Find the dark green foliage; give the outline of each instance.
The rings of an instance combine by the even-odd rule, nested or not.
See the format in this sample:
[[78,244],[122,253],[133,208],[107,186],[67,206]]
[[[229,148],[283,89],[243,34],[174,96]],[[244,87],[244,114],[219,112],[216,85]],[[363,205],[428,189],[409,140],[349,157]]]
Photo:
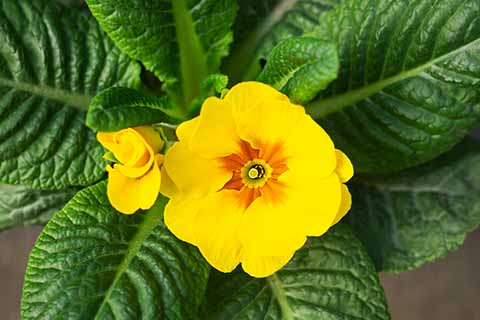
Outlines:
[[348,216],[356,233],[363,242],[376,264],[378,271],[401,272],[420,266],[427,262],[440,258],[462,245],[466,234],[476,228],[480,223],[480,140],[468,140],[447,154],[429,164],[393,175],[358,179],[358,183],[351,186],[353,197],[353,207]]
[[100,29],[92,17],[75,9],[67,9],[55,2],[39,0],[33,1],[0,0],[0,182],[10,184],[20,184],[39,189],[61,189],[71,186],[87,186],[97,181],[104,175],[105,165],[101,158],[103,150],[95,140],[94,134],[84,126],[85,111],[91,99],[97,92],[115,85],[138,86],[140,67],[119,51]]
[[22,311],[23,319],[172,319],[195,319],[198,307],[203,299],[209,271],[209,267],[196,248],[181,242],[168,231],[163,223],[163,209],[167,199],[160,196],[155,205],[150,210],[130,216],[120,214],[111,207],[106,196],[106,183],[102,182],[78,193],[47,225],[37,241],[31,254],[26,274],[23,292]]

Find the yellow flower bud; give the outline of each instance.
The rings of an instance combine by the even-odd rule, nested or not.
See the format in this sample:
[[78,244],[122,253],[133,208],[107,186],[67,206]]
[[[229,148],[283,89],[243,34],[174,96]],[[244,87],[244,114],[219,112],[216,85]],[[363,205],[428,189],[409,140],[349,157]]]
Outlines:
[[162,148],[164,143],[157,132],[152,128],[148,126],[142,126],[138,127],[125,129],[115,132],[98,132],[97,137],[98,141],[107,149],[112,153],[119,162],[111,166],[107,166],[107,170],[109,174],[107,193],[109,199],[113,207],[120,212],[126,214],[131,214],[140,209],[148,209],[152,207],[159,193],[160,188],[161,176],[159,167],[163,161],[163,156],[159,153]]

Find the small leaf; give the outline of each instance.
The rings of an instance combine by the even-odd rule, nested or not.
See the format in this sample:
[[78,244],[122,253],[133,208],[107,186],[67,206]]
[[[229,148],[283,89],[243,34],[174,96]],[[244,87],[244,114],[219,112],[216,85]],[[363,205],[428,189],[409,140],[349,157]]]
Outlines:
[[71,319],[179,319],[196,319],[198,307],[203,299],[210,267],[203,259],[197,249],[176,239],[167,229],[163,223],[163,208],[168,200],[161,196],[150,210],[130,216],[120,214],[111,207],[106,196],[106,182],[102,182],[78,193],[46,226],[32,250],[28,264],[23,291],[22,312],[22,319],[49,319],[59,317]]
[[77,189],[69,189],[53,191],[41,191],[29,189],[23,186],[5,185],[0,185],[0,230],[6,229],[19,226],[40,225],[47,223],[53,215],[61,209],[74,195]]
[[77,9],[64,7],[54,1],[42,0],[31,1],[1,0],[0,5],[0,128],[0,183],[20,184],[37,189],[62,189],[72,186],[84,186],[92,184],[102,178],[105,172],[105,164],[102,160],[103,148],[96,142],[94,134],[84,125],[85,112],[92,98],[98,92],[113,85],[139,86],[140,66],[119,51],[102,31],[91,16]]
[[212,273],[207,292],[203,319],[246,319],[292,319],[365,320],[390,319],[387,309],[384,293],[372,263],[360,242],[356,239],[348,225],[340,224],[333,228],[323,237],[310,239],[302,250],[296,253],[292,261],[285,267],[272,276],[266,279],[251,278],[239,270],[231,274]]
[[192,118],[198,114],[205,99],[216,94],[222,93],[223,90],[227,87],[228,83],[228,77],[224,75],[220,74],[211,74],[202,82],[200,95],[194,99],[188,109],[189,114]]
[[86,124],[94,131],[116,131],[124,128],[166,121],[169,120],[169,116],[173,118],[180,119],[184,118],[178,112],[178,110],[172,101],[167,97],[160,97],[148,96],[136,90],[127,88],[115,87],[106,90],[95,96],[90,105],[86,120]]
[[235,41],[232,48],[232,53],[225,60],[223,71],[229,76],[232,83],[256,79],[261,70],[261,61],[267,57],[276,44],[282,40],[301,35],[306,32],[312,31],[317,25],[323,13],[332,9],[340,0],[267,0],[260,1],[254,0],[240,0],[239,5],[239,11],[235,26]]
[[335,44],[313,38],[304,37],[298,38],[294,37],[281,42],[273,49],[268,58],[266,66],[259,76],[257,80],[271,85],[289,96],[293,103],[304,104],[314,99],[320,91],[325,89],[337,76],[339,65],[338,57]]
[[208,74],[218,72],[221,58],[228,54],[229,45],[232,40],[231,27],[234,21],[237,9],[236,0],[195,0],[191,1],[181,0],[155,0],[145,1],[123,0],[87,0],[89,7],[104,29],[121,49],[133,58],[141,61],[147,69],[155,73],[164,84],[164,89],[170,93],[170,97],[181,107],[186,107],[200,92],[200,84]]
[[333,10],[324,15],[315,31],[307,35],[336,42],[339,50],[340,62],[339,76],[320,97],[306,106],[307,110],[329,133],[337,146],[345,152],[353,162],[357,173],[375,173],[396,171],[418,165],[434,159],[463,140],[477,122],[480,115],[480,92],[478,88],[480,77],[480,2],[476,0],[419,0],[415,1],[381,0],[345,0]]
[[449,252],[458,248],[463,242],[467,233],[478,227],[480,221],[480,141],[468,140],[442,157],[426,165],[387,177],[365,178],[350,186],[353,198],[353,207],[348,216],[356,233],[363,242],[376,264],[378,271],[399,272],[412,269],[444,256]]

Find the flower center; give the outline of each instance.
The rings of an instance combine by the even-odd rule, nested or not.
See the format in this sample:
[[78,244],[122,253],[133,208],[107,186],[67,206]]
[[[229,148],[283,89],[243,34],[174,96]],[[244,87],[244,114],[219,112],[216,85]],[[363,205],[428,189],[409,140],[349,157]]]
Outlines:
[[255,159],[246,163],[241,170],[241,174],[243,182],[247,187],[254,188],[258,188],[263,186],[268,180],[272,175],[273,169],[268,163],[261,159]]
[[261,179],[265,174],[265,169],[262,165],[258,164],[254,164],[248,171],[248,177],[252,179]]

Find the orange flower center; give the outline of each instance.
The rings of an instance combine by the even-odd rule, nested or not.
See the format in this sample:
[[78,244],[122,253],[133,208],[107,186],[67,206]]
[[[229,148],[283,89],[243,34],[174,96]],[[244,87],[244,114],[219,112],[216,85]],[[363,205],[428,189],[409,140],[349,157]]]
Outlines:
[[220,159],[223,167],[232,173],[232,177],[224,186],[221,190],[236,190],[240,191],[240,200],[245,209],[258,197],[263,197],[268,201],[277,202],[283,200],[285,185],[278,180],[279,176],[288,170],[286,157],[283,150],[283,144],[279,143],[274,145],[266,145],[258,149],[253,148],[248,142],[242,140],[239,142],[241,151],[237,153]]

